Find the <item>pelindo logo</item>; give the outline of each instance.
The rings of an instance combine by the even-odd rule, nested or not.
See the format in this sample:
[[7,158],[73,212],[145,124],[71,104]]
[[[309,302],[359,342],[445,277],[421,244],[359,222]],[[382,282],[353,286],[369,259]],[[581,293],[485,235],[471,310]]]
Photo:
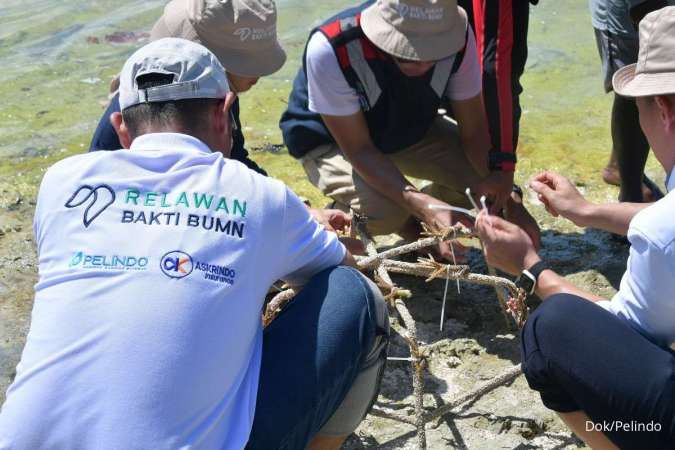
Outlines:
[[164,274],[171,278],[183,278],[189,275],[193,270],[194,264],[191,256],[185,252],[179,251],[172,251],[165,254],[160,261],[160,268]]
[[84,258],[84,254],[80,251],[81,252],[76,252],[72,258],[69,264],[70,268],[78,265],[82,262]]
[[84,269],[122,270],[126,271],[129,270],[142,271],[147,270],[147,266],[149,261],[148,257],[117,255],[89,254],[80,251],[76,251],[67,265],[72,268],[76,267]]

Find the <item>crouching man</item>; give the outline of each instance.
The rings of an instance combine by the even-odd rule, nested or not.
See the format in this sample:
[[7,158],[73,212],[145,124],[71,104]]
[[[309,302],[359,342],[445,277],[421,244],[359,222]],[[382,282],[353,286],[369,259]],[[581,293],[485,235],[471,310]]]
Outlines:
[[594,449],[671,449],[675,440],[675,329],[675,223],[675,180],[672,175],[675,164],[675,64],[672,55],[675,50],[675,7],[667,7],[647,15],[640,23],[640,47],[638,63],[622,68],[613,76],[613,87],[617,94],[636,98],[642,128],[656,157],[668,175],[667,186],[669,194],[652,205],[624,203],[598,205],[587,202],[567,179],[551,172],[540,174],[531,184],[550,213],[572,219],[577,225],[594,227],[628,235],[631,246],[627,267],[618,292],[611,301],[581,290],[558,275],[537,254],[528,236],[516,226],[497,218],[477,217],[477,228],[484,243],[488,262],[508,272],[521,275],[519,283],[545,300],[526,322],[522,335],[523,370],[531,387],[540,392],[544,405],[557,412],[568,425]]
[[[229,157],[232,135],[230,109],[235,98],[228,86],[226,74],[216,57],[203,46],[182,39],[168,38],[153,42],[132,55],[122,70],[120,92],[121,117],[114,123],[122,144],[130,151],[98,152],[74,156],[54,165],[44,177],[34,218],[40,271],[29,336],[0,417],[0,449],[204,449],[337,448],[360,422],[377,393],[388,339],[388,322],[383,301],[371,283],[352,267],[353,259],[334,235],[313,221],[305,205],[281,182],[261,176]],[[263,331],[260,314],[268,287],[279,278],[305,287],[280,316]]]
[[[296,77],[286,110],[280,121],[284,141],[292,155],[301,161],[310,181],[335,202],[337,208],[367,216],[369,231],[374,234],[398,233],[408,239],[416,239],[421,231],[420,221],[435,229],[444,229],[458,221],[471,222],[464,216],[449,212],[448,205],[471,207],[464,193],[468,186],[477,196],[486,195],[492,202],[492,212],[502,212],[512,222],[520,224],[538,243],[539,231],[536,223],[522,205],[521,198],[512,191],[515,154],[493,149],[481,94],[481,74],[474,35],[468,24],[465,11],[457,6],[456,0],[369,0],[361,5],[342,11],[311,32],[300,69]],[[431,182],[421,193],[408,179],[412,177]],[[442,257],[451,258],[450,246],[445,242],[437,249]],[[449,109],[454,120],[438,115],[441,105]]]

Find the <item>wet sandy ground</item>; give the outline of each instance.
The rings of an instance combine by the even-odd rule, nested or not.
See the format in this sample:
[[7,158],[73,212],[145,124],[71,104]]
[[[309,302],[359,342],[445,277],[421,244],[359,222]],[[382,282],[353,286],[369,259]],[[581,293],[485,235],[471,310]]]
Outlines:
[[[409,288],[416,294],[408,303],[411,312],[418,322],[420,339],[427,343],[436,343],[426,380],[425,406],[432,408],[489,379],[520,360],[518,332],[505,326],[494,292],[491,288],[462,283],[462,293],[458,296],[452,285],[448,295],[444,331],[438,331],[444,283],[438,279],[427,284],[422,279],[401,275],[394,278],[401,285]],[[507,386],[501,387],[463,406],[428,429],[429,448],[469,448],[473,449],[518,448],[576,448],[581,444],[568,433],[556,416],[541,405],[537,394],[530,390],[522,376]],[[2,210],[0,217],[0,402],[4,400],[4,392],[13,375],[28,330],[36,272],[35,251],[30,220],[33,205],[28,201]],[[543,255],[555,268],[582,287],[610,297],[618,286],[627,255],[627,248],[613,241],[603,232],[577,229],[565,222],[553,222],[539,205],[530,207],[546,225],[543,237]],[[369,415],[344,447],[349,449],[372,448],[400,449],[415,447],[415,434],[412,426]],[[412,412],[413,401],[411,372],[407,362],[391,362],[385,372],[379,402],[390,408]],[[390,350],[392,356],[409,357],[407,346],[399,334],[394,333]],[[473,249],[469,262],[475,272],[486,273],[482,255]],[[394,329],[400,329],[398,322],[394,320]]]

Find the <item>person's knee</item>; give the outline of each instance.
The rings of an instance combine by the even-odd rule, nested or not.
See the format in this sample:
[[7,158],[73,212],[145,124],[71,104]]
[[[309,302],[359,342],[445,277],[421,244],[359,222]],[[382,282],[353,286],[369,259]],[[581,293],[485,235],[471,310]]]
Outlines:
[[575,296],[567,294],[556,294],[545,299],[528,319],[521,333],[521,339],[523,370],[528,380],[535,380],[541,377],[543,372],[546,372],[548,363],[550,350],[559,342],[565,341],[564,336],[574,329],[575,321],[579,316],[579,302],[587,302]]
[[387,305],[379,289],[374,282],[352,267],[340,266],[332,269],[330,276],[330,283],[337,287],[345,298],[340,301],[347,302],[356,307],[352,308],[355,314],[361,315],[366,318],[366,327],[372,335],[373,339],[379,336],[388,336],[389,332],[389,321]]
[[589,306],[588,301],[579,297],[568,294],[555,294],[545,299],[534,312],[527,321],[523,330],[523,335],[532,335],[538,343],[550,337],[555,339],[573,328],[575,320],[580,312],[584,307]]
[[352,279],[344,279],[346,287],[355,293],[355,297],[350,301],[361,301],[366,309],[369,325],[365,327],[372,335],[361,341],[363,353],[356,376],[342,402],[318,433],[322,436],[346,436],[355,430],[366,415],[377,398],[382,377],[385,368],[389,335],[389,319],[387,305],[378,287],[370,280],[357,271],[350,268],[343,267],[341,275]]

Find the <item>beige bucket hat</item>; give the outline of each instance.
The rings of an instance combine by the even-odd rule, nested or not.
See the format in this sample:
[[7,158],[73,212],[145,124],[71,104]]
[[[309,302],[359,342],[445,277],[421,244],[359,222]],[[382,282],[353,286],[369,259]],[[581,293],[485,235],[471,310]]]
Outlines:
[[286,54],[278,41],[276,28],[277,18],[276,6],[273,0],[172,0],[166,6],[163,14],[153,27],[150,39],[155,40],[167,37],[178,37],[201,43],[216,55],[227,71],[237,75],[258,77],[272,74],[282,67],[286,59]]
[[361,26],[368,39],[385,52],[397,57],[417,61],[429,61],[443,59],[456,53],[464,46],[468,24],[466,12],[458,6],[456,0],[377,0],[374,4],[363,11],[361,17]]
[[675,94],[675,7],[666,7],[649,14],[642,19],[639,26],[639,39],[640,43],[639,54],[637,63],[626,66],[617,71],[613,77],[613,88],[616,93],[623,96],[634,97]]

